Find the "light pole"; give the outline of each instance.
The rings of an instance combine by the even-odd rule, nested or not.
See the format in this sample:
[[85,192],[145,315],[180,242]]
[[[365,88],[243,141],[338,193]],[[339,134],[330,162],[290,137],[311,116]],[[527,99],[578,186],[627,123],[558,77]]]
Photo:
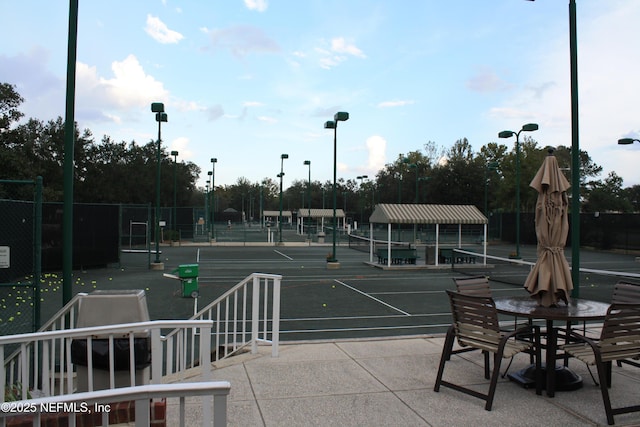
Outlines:
[[161,168],[161,122],[168,122],[168,117],[164,110],[164,104],[157,102],[151,104],[151,110],[155,115],[155,119],[158,123],[157,155],[156,195],[156,203],[154,227],[155,249],[156,256],[153,265],[159,269],[163,269],[164,267],[160,260],[159,249],[159,241],[160,235],[159,231],[160,211],[160,190]]
[[[303,164],[308,166],[308,186],[307,190],[308,196],[308,223],[309,221],[308,228],[308,238],[309,242],[311,242],[311,238],[310,234],[311,228],[311,218],[310,214],[311,204],[311,161],[309,160],[305,160]],[[304,225],[304,219],[303,221],[303,227]]]
[[204,210],[204,215],[203,234],[208,231],[206,229],[207,224],[207,220],[209,216],[208,212],[210,188],[209,190],[210,182],[210,180],[207,180],[205,184],[205,189]]
[[212,230],[211,217],[211,211],[213,188],[212,180],[213,172],[208,170],[207,174],[209,178],[208,183],[210,183],[209,193],[209,197],[206,202],[205,216],[206,234],[210,234]]
[[364,213],[363,215],[364,207],[364,203],[362,195],[362,188],[363,180],[368,178],[368,176],[367,175],[363,175],[361,176],[357,176],[356,180],[360,180],[360,197],[359,197],[361,205],[361,211],[360,222],[363,223],[363,219]]
[[215,224],[214,220],[215,202],[215,163],[217,163],[217,158],[211,158],[212,167],[211,178],[211,198],[210,202],[211,206],[211,238],[215,240]]
[[[174,156],[174,190],[173,211],[173,217],[172,226],[173,230],[177,232],[177,157],[180,152],[173,150],[175,151],[171,151],[171,155]],[[173,239],[176,236],[172,236]]]
[[336,191],[337,171],[337,129],[339,121],[347,121],[349,118],[349,112],[337,112],[334,116],[334,120],[325,122],[324,127],[326,129],[334,129],[334,150],[333,173],[333,233],[332,256],[328,261],[335,263],[337,262],[336,253],[336,234],[337,226],[336,211],[337,195]]
[[534,123],[524,124],[520,131],[516,132],[508,130],[499,132],[498,136],[501,138],[508,138],[514,135],[516,136],[516,258],[520,259],[520,149],[519,136],[521,132],[525,131],[530,132],[538,130],[539,125]]
[[[431,179],[431,177],[420,177],[419,176],[418,181],[423,182],[425,182]],[[416,202],[418,203],[420,202],[419,195]],[[426,202],[426,198],[425,196],[425,200]],[[417,190],[418,192],[418,187]],[[425,192],[426,194],[426,191]]]
[[414,203],[417,204],[418,202],[418,166],[416,163],[412,163],[408,165],[410,169],[415,169],[415,192]]
[[398,180],[398,204],[402,204],[402,183],[404,175],[404,164],[409,164],[410,160],[407,158],[403,158],[400,163],[399,166],[399,170],[397,174]]
[[499,165],[497,161],[493,161],[485,164],[484,175],[484,214],[488,219],[488,171],[495,171]]
[[629,145],[634,143],[632,142],[636,142],[640,143],[640,139],[627,138],[623,138],[618,140],[618,144],[621,145]]
[[288,154],[281,154],[281,171],[278,176],[280,179],[279,205],[280,209],[279,222],[279,243],[283,243],[282,236],[282,223],[283,201],[283,178],[284,174],[283,167],[283,163],[284,159],[288,159]]
[[575,0],[569,0],[569,32],[570,64],[570,79],[571,87],[570,91],[571,105],[571,123],[572,135],[571,156],[572,160],[571,191],[572,196],[571,203],[571,220],[572,264],[571,273],[573,286],[571,297],[575,298],[579,298],[580,266],[580,159],[579,136],[579,112],[578,89],[578,70],[577,47],[577,9]]

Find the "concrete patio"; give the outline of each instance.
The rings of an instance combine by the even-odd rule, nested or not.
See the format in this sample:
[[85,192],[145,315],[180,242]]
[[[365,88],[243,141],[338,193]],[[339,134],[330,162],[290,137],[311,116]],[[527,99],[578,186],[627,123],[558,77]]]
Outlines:
[[[427,336],[383,339],[293,343],[281,344],[279,357],[271,358],[270,347],[262,347],[257,355],[246,353],[215,364],[214,379],[230,381],[231,389],[228,404],[228,425],[233,426],[385,426],[588,426],[607,425],[600,389],[593,382],[584,364],[573,360],[569,366],[584,379],[584,387],[575,391],[557,392],[555,397],[537,396],[534,389],[525,389],[507,379],[500,379],[492,411],[485,411],[483,401],[447,388],[435,393],[433,389],[444,336]],[[482,357],[478,351],[454,356],[445,369],[445,378],[475,386],[484,392],[488,387],[488,381],[483,378]],[[625,365],[613,368],[613,383],[611,396],[613,407],[640,403],[640,369]],[[640,426],[640,412],[615,416],[616,426]],[[187,412],[189,426],[201,426],[200,406],[194,404]],[[177,425],[177,401],[169,401],[168,425]],[[510,373],[528,365],[528,355],[521,355],[511,364]]]

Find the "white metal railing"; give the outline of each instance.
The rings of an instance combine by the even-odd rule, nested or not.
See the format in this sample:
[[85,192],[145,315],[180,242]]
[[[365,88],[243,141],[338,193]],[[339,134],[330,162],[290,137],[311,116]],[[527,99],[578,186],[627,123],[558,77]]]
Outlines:
[[[89,411],[101,414],[103,427],[109,425],[110,405],[116,402],[129,401],[135,401],[135,426],[150,426],[150,407],[151,399],[174,397],[179,398],[179,426],[185,426],[185,397],[202,396],[204,405],[210,415],[209,418],[202,417],[202,426],[210,426],[213,420],[213,427],[224,427],[227,423],[227,399],[230,389],[230,383],[225,381],[209,381],[202,382],[171,384],[157,384],[111,389],[18,401],[6,405],[0,413],[0,426],[4,427],[8,419],[15,416],[28,414],[33,417],[33,426],[41,425],[42,414],[55,413],[65,413],[69,425],[76,425],[76,420]],[[210,403],[213,396],[213,404]]]
[[45,324],[40,327],[38,331],[61,330],[75,328],[80,300],[89,294],[85,293],[77,293],[70,301],[48,320]]
[[[148,344],[143,351],[150,351],[151,360],[150,371],[148,370],[149,383],[158,384],[162,382],[164,373],[175,373],[175,370],[163,372],[163,366],[170,366],[164,362],[164,356],[176,350],[166,348],[167,343],[161,335],[162,329],[172,330],[177,341],[185,342],[187,337],[194,337],[192,349],[198,349],[202,381],[211,380],[211,361],[210,354],[212,321],[204,320],[170,320],[143,322],[40,332],[0,337],[0,359],[3,363],[3,369],[0,369],[0,399],[4,402],[6,386],[17,386],[21,394],[18,398],[27,399],[29,393],[39,393],[46,396],[73,394],[77,388],[77,373],[72,360],[72,344],[73,340],[86,341],[86,386],[88,391],[93,391],[95,378],[102,378],[103,388],[116,388],[116,375],[123,375],[127,386],[140,385],[136,367],[137,361],[135,340],[142,336],[148,336]],[[108,342],[108,366],[100,370],[94,368],[93,342],[98,336]],[[128,341],[126,372],[116,372],[115,340]],[[9,358],[5,359],[5,347],[19,345],[19,347]]]
[[[191,320],[210,320],[214,322],[212,346],[214,350],[213,360],[220,360],[235,354],[240,350],[250,345],[252,353],[257,353],[258,342],[266,342],[271,344],[273,357],[278,357],[280,318],[280,292],[282,276],[273,274],[254,273],[244,279],[211,303],[193,315]],[[186,366],[193,366],[197,364],[192,351],[192,360],[174,360],[174,354],[167,354],[167,371],[183,371]],[[180,358],[189,342],[183,342],[175,343],[177,330],[166,334],[167,350],[176,349],[175,358]],[[196,337],[192,335],[191,342]]]

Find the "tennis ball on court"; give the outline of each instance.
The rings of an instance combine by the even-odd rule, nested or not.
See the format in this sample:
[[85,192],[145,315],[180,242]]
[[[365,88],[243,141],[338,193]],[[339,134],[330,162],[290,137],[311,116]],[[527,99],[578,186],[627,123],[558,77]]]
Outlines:
[[335,285],[332,285],[332,288],[335,288]]
[[146,291],[149,291],[150,290],[148,286],[146,289]]
[[322,306],[325,307],[328,305],[325,303],[323,303]]

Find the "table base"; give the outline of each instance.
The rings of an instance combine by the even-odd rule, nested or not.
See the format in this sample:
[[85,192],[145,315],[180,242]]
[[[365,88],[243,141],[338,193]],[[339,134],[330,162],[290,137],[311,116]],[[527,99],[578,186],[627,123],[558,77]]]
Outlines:
[[[583,381],[580,375],[575,373],[565,366],[559,365],[561,366],[556,365],[555,370],[556,385],[555,388],[556,391],[571,391],[579,389],[583,386]],[[535,387],[535,364],[514,373],[506,375],[510,380],[515,382],[526,388]],[[542,388],[546,390],[546,365],[542,363]]]

